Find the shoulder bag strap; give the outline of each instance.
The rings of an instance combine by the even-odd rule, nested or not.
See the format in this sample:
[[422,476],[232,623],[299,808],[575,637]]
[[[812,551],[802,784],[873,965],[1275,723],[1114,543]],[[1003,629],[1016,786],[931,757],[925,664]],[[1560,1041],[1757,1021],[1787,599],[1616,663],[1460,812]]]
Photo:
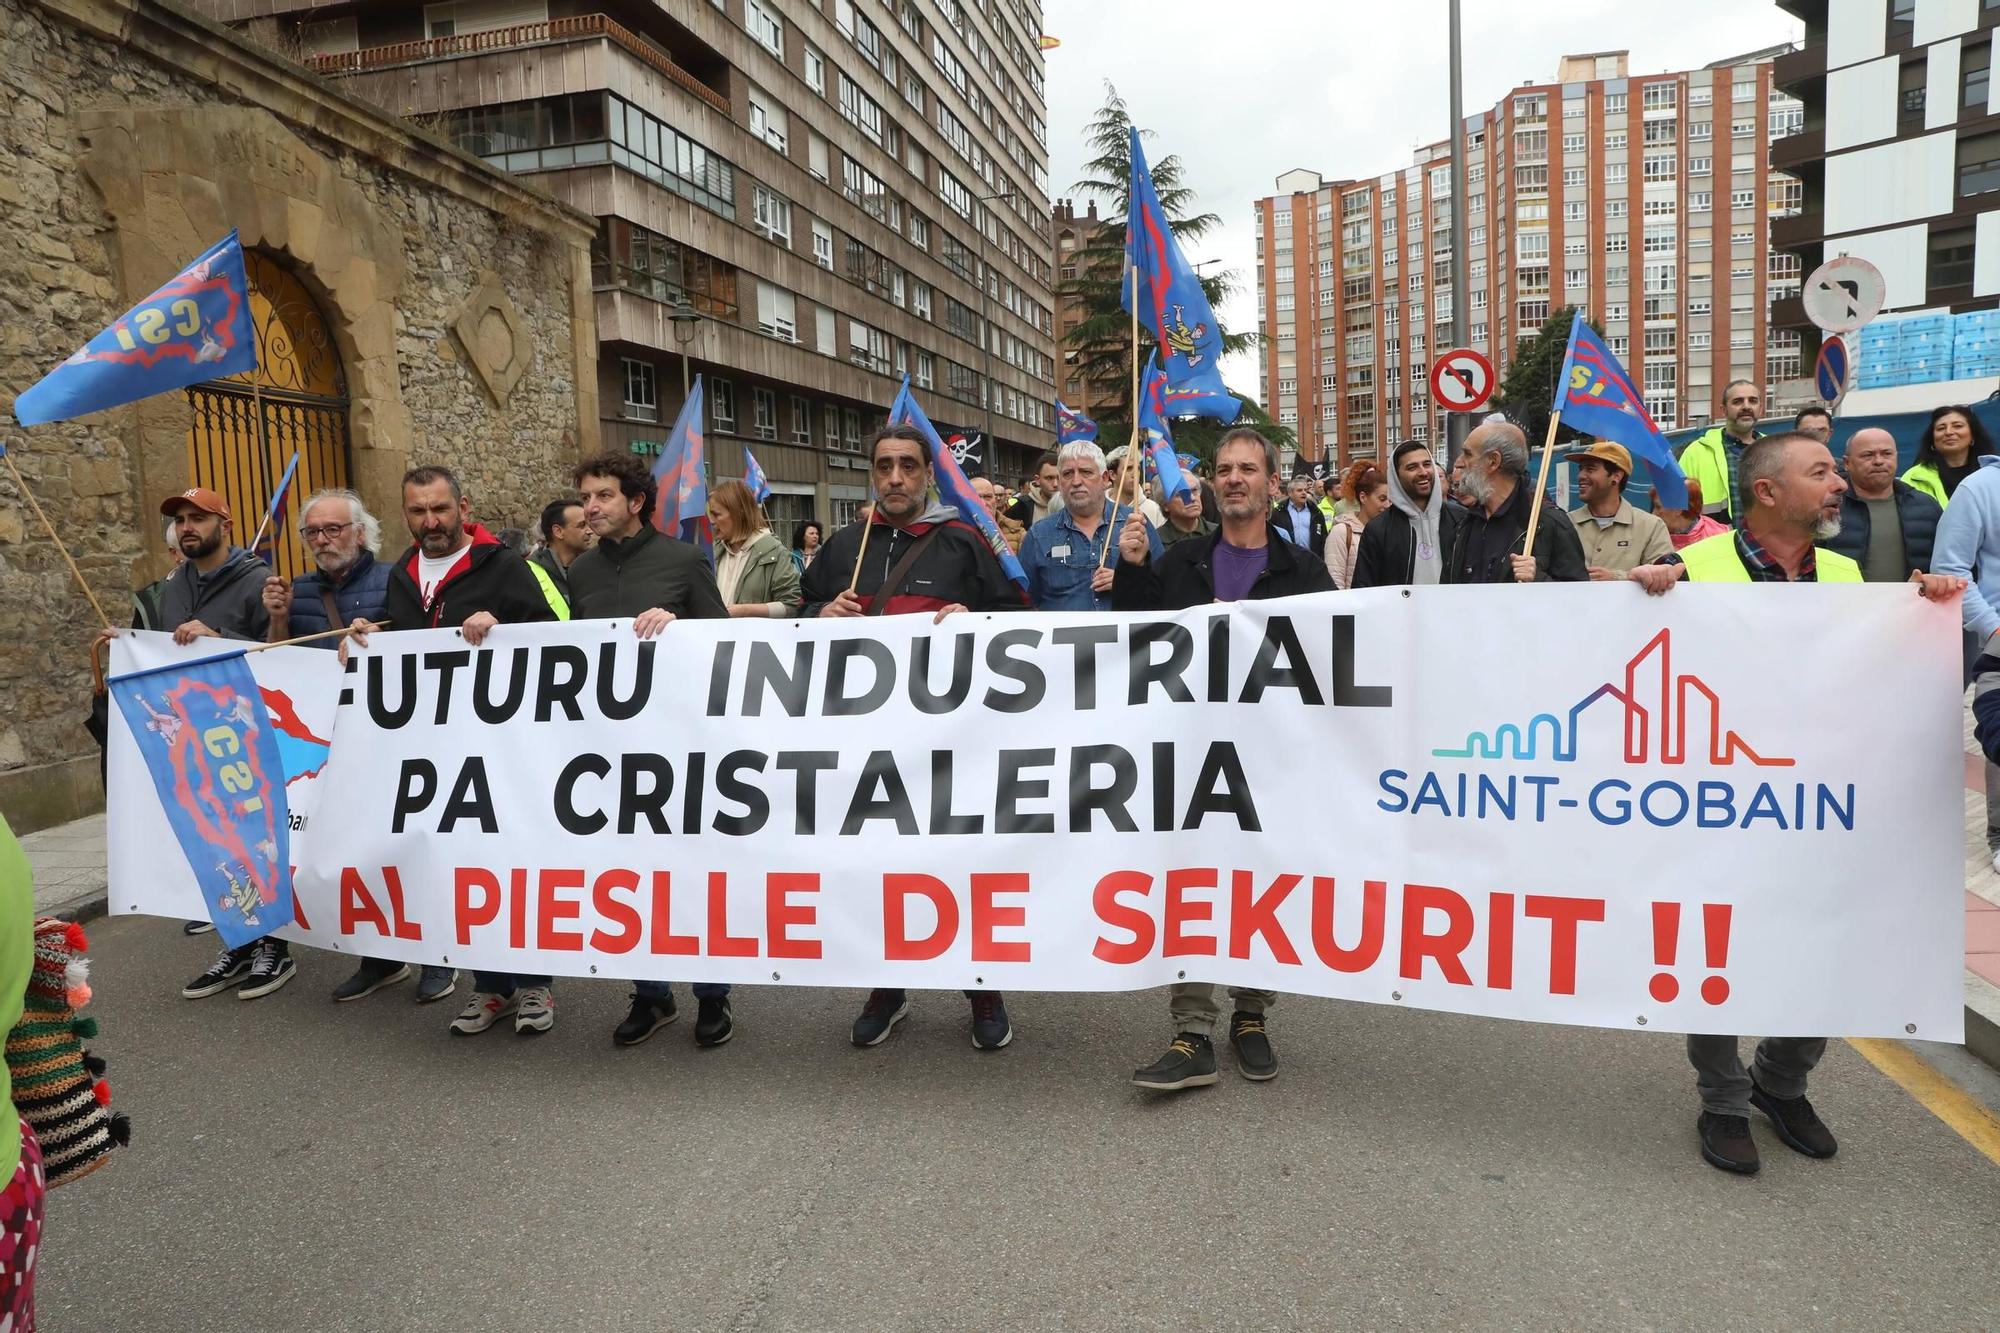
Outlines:
[[944,524],[940,524],[924,534],[897,560],[872,598],[867,615],[872,616],[884,614],[888,602],[910,571],[915,562],[943,529]]

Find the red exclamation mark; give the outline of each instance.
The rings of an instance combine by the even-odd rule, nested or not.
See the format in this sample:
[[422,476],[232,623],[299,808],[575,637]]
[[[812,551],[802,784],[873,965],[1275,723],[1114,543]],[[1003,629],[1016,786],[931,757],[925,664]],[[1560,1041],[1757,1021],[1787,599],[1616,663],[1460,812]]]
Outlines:
[[[1703,918],[1706,966],[1710,969],[1718,972],[1727,967],[1727,960],[1732,909],[1729,904],[1703,904]],[[1711,1005],[1721,1005],[1729,998],[1730,986],[1726,978],[1717,975],[1706,978],[1701,984],[1700,993],[1705,1002]]]
[[[1679,903],[1655,902],[1653,908],[1654,951],[1656,966],[1664,969],[1672,967],[1676,958],[1680,915]],[[1669,972],[1661,971],[1653,976],[1649,984],[1649,992],[1656,1001],[1663,1004],[1672,1002],[1678,996],[1678,982]]]

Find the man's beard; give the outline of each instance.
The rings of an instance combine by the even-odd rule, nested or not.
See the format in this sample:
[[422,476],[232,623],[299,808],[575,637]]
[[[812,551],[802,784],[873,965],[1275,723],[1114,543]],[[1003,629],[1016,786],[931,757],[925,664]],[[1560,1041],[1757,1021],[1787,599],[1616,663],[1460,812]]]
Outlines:
[[1815,520],[1814,533],[1816,541],[1824,542],[1836,538],[1842,530],[1842,517],[1837,511],[1829,515],[1823,509]]
[[1469,500],[1478,505],[1485,505],[1492,493],[1491,481],[1485,473],[1468,471],[1462,474],[1457,487]]

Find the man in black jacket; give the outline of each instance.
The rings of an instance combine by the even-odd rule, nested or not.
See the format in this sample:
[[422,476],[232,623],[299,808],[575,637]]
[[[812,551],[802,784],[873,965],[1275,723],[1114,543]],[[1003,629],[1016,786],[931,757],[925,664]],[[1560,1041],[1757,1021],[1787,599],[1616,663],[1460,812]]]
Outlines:
[[[1221,528],[1207,536],[1178,542],[1157,560],[1150,558],[1150,535],[1142,518],[1134,514],[1120,534],[1120,561],[1114,574],[1113,605],[1115,610],[1177,610],[1221,601],[1256,600],[1335,590],[1323,560],[1289,541],[1270,514],[1279,464],[1277,449],[1252,428],[1240,427],[1228,431],[1216,446],[1214,482],[1221,516]],[[1220,1014],[1212,983],[1179,983],[1171,986],[1170,1011],[1175,1034],[1166,1053],[1152,1065],[1135,1072],[1132,1081],[1140,1087],[1168,1092],[1217,1082],[1212,1035]],[[1265,1013],[1277,998],[1273,991],[1231,986],[1230,1040],[1242,1076],[1257,1082],[1276,1077],[1277,1062],[1265,1029]]]
[[1856,561],[1866,581],[1901,582],[1915,573],[1930,571],[1935,536],[1944,511],[1934,498],[1896,478],[1898,451],[1894,438],[1885,429],[1869,428],[1857,431],[1848,441],[1845,458],[1848,487],[1841,499],[1840,531],[1821,544]]
[[1323,561],[1328,529],[1327,516],[1317,505],[1313,492],[1313,480],[1309,472],[1299,472],[1289,481],[1289,499],[1280,502],[1271,515],[1273,521],[1285,538],[1306,549]]
[[[890,425],[877,432],[870,444],[871,481],[876,498],[865,519],[836,531],[803,575],[804,617],[849,618],[891,614],[929,614],[935,624],[953,612],[1022,610],[1026,604],[1022,590],[1007,575],[984,535],[949,505],[927,503],[934,476],[931,448],[924,434],[908,425]],[[878,1046],[908,1012],[907,992],[899,987],[872,990],[850,1031],[853,1045]],[[983,1051],[997,1050],[1012,1042],[1011,1023],[999,991],[966,991],[971,1007],[973,1046]]]
[[[579,465],[572,478],[582,497],[583,521],[597,537],[596,544],[575,557],[568,569],[570,602],[575,619],[631,618],[638,638],[652,638],[679,618],[728,618],[711,565],[694,546],[658,531],[652,524],[658,496],[658,481],[644,463],[629,453],[603,455]],[[629,1012],[613,1031],[615,1044],[636,1046],[678,1016],[670,981],[635,980]],[[691,987],[697,1003],[695,1043],[703,1048],[721,1045],[734,1034],[728,984],[697,982]]]
[[[391,631],[458,626],[467,644],[477,649],[496,625],[561,619],[524,559],[471,519],[471,506],[453,473],[441,467],[427,466],[408,471],[402,485],[404,516],[416,544],[395,562],[390,575],[384,611]],[[516,1032],[545,1032],[553,1026],[553,1002],[549,978],[475,971],[475,992],[450,1026],[455,1034],[470,1035],[485,1031],[509,1013],[514,1015]],[[356,634],[353,640],[364,647],[367,636]],[[392,970],[394,962],[370,960]]]
[[1449,543],[1444,582],[1455,584],[1589,580],[1581,544],[1568,516],[1552,503],[1542,504],[1532,552],[1523,552],[1534,497],[1528,478],[1528,448],[1522,430],[1506,421],[1491,421],[1475,429],[1467,438],[1460,455],[1464,465],[1461,482],[1474,504]]
[[1444,581],[1444,561],[1463,514],[1446,496],[1427,444],[1408,439],[1394,449],[1388,481],[1391,505],[1367,524],[1357,547],[1351,588],[1358,589],[1383,586],[1436,584]]

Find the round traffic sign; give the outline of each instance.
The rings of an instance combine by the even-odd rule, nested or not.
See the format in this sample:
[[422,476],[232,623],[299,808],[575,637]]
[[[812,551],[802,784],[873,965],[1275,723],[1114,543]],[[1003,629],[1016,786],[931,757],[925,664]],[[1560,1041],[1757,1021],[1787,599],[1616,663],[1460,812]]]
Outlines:
[[1847,389],[1850,359],[1846,343],[1840,335],[1832,335],[1825,340],[1819,351],[1815,367],[1816,389],[1821,400],[1830,406],[1837,405]]
[[1826,261],[1810,275],[1802,291],[1805,313],[1816,326],[1829,333],[1845,333],[1858,330],[1881,312],[1886,300],[1886,283],[1880,271],[1871,263],[1857,256],[1845,255]]
[[1443,353],[1432,366],[1430,378],[1432,398],[1443,410],[1466,412],[1477,410],[1488,401],[1495,389],[1495,374],[1491,362],[1477,350],[1460,347]]

